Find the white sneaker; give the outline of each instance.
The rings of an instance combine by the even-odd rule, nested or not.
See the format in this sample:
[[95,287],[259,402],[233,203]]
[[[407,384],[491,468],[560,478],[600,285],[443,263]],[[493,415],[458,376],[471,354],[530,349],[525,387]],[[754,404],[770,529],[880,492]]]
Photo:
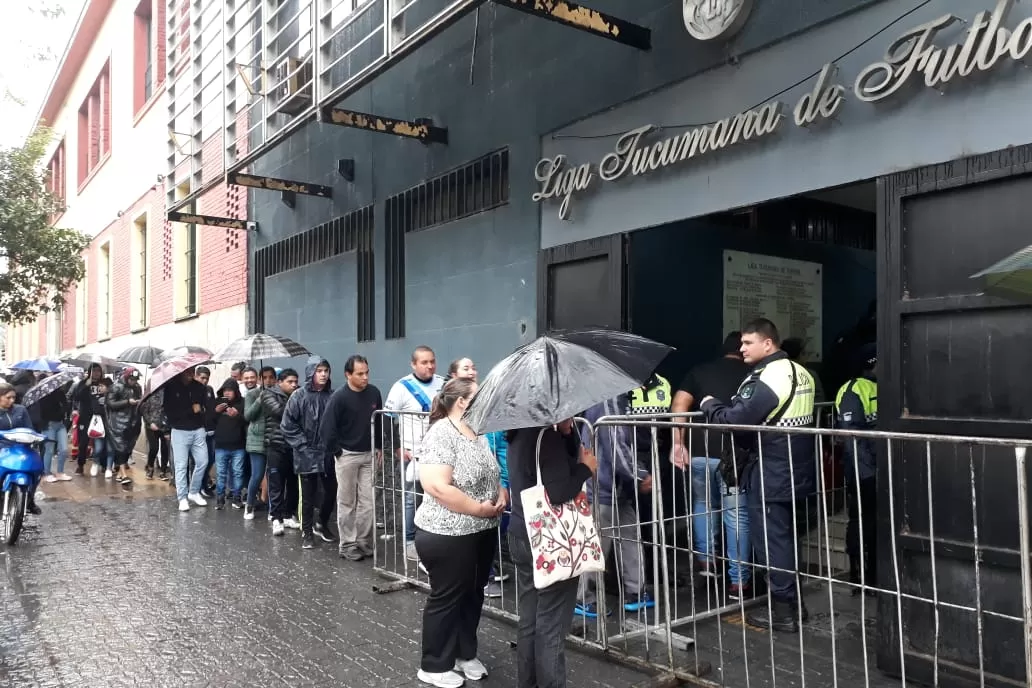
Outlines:
[[278,520],[274,520],[272,523],[272,534],[275,536],[282,536],[284,533],[284,526],[282,522]]
[[90,472],[90,476],[93,477],[97,477],[99,473],[99,467],[96,463],[91,466]]
[[468,680],[475,681],[481,680],[487,676],[487,669],[479,659],[475,658],[470,660],[456,660],[454,672],[463,674]]
[[105,471],[105,478],[110,480],[113,476],[113,472],[110,468]]
[[193,494],[189,494],[188,497],[189,501],[198,506],[207,506],[207,503],[199,494],[195,493]]
[[421,669],[417,672],[417,678],[422,682],[440,688],[461,688],[464,683],[464,678],[454,671],[435,673],[425,671]]
[[245,507],[244,516],[243,515],[244,520],[254,520],[254,512],[253,508],[249,507]]
[[414,542],[407,542],[405,545],[405,554],[407,559],[414,561],[418,561],[419,557]]
[[54,474],[50,474],[45,477],[45,482],[50,483],[55,483],[57,482],[57,478]]
[[180,512],[185,512],[190,510],[190,505],[187,499],[180,499],[178,508]]
[[288,518],[283,521],[283,526],[288,529],[299,530],[302,528],[300,522],[293,518]]

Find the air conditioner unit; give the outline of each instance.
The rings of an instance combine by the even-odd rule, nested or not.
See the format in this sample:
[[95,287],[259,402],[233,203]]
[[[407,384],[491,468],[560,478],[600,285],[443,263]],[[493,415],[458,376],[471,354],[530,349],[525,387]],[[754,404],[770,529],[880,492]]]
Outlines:
[[279,111],[291,115],[297,115],[312,104],[312,60],[308,58],[287,57],[278,63],[273,71],[273,80],[276,87],[273,99],[277,106]]

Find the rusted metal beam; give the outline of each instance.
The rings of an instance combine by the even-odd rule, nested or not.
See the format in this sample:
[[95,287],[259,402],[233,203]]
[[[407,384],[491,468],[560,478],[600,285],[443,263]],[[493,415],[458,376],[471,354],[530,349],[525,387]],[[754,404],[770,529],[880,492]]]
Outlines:
[[167,214],[168,221],[173,222],[219,227],[227,229],[244,230],[249,230],[248,221],[239,219],[202,215],[191,213],[187,213],[176,211],[169,211]]
[[564,0],[494,0],[494,2],[532,15],[642,50],[651,50],[651,30],[647,28],[607,14]]
[[228,183],[252,188],[276,191],[287,191],[299,194],[328,198],[332,198],[332,188],[328,186],[269,177],[246,174],[239,172],[230,172],[227,176]]
[[448,144],[448,128],[434,126],[432,120],[424,118],[411,121],[396,119],[334,107],[323,108],[321,115],[321,120],[328,123],[375,132],[416,139],[424,143],[431,143]]

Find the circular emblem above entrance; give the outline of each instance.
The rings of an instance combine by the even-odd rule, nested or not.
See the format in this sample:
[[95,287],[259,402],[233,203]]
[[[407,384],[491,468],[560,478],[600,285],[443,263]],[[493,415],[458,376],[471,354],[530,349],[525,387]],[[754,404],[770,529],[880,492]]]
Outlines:
[[753,0],[683,0],[683,19],[687,30],[692,37],[706,41],[722,37],[729,38],[739,31],[744,26],[752,8]]

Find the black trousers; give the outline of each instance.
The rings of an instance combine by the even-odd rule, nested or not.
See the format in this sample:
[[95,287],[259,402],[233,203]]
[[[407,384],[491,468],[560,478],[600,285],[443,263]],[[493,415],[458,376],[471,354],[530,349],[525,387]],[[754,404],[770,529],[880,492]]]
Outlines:
[[154,468],[160,452],[160,461],[158,465],[159,470],[164,471],[169,470],[169,458],[170,454],[169,439],[166,435],[159,431],[152,430],[148,425],[145,430],[148,447],[147,468]]
[[423,613],[421,670],[433,673],[447,672],[453,669],[457,660],[469,660],[477,657],[477,632],[481,617],[484,599],[484,588],[487,583],[495,550],[497,533],[495,528],[468,535],[458,536],[437,535],[417,528],[415,546],[420,560],[429,573],[431,590]]
[[[311,473],[299,476],[301,529],[303,534],[311,534],[314,526],[316,517],[315,510],[318,504],[318,523],[324,527],[329,523],[336,505],[337,486],[335,477],[320,473]],[[319,494],[320,483],[322,488],[322,495]]]
[[267,471],[270,514],[273,520],[282,521],[296,516],[299,502],[299,485],[293,469],[293,459],[291,450],[278,448],[274,446],[268,446],[266,450],[267,456]]
[[84,467],[89,454],[89,445],[90,439],[88,433],[88,426],[92,417],[83,418],[81,415],[76,429],[77,436],[76,440],[77,446],[77,466]]
[[[872,587],[877,585],[876,548],[877,489],[875,476],[860,480],[858,491],[855,477],[846,481],[846,487],[848,520],[846,535],[846,548],[850,563],[850,577],[852,582],[859,583],[861,570],[863,570],[865,584]],[[861,542],[863,551],[861,556]]]
[[573,614],[577,599],[579,578],[557,582],[541,590],[535,588],[533,579],[534,561],[524,524],[516,523],[508,533],[510,553],[516,568],[516,580],[518,599],[517,688],[566,688],[565,636],[569,633],[574,620]]

